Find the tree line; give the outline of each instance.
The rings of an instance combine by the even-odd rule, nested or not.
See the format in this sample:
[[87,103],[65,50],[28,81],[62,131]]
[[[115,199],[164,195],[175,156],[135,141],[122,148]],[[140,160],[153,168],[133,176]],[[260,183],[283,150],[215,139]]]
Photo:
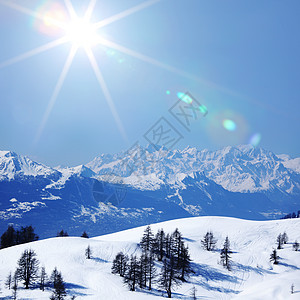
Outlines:
[[9,225],[7,230],[1,235],[1,249],[20,244],[22,244],[38,240],[39,236],[35,234],[34,229],[31,225],[29,226],[23,227],[22,226],[20,230],[14,230],[16,229],[12,226],[14,225]]
[[[32,225],[23,227],[22,226],[20,230],[16,230],[13,225],[9,225],[6,231],[1,235],[0,242],[1,244],[0,249],[1,249],[17,245],[31,242],[36,241],[40,238],[39,237],[34,231],[34,227],[33,229]],[[67,232],[62,229],[58,232],[57,233],[57,237],[66,237],[70,235]],[[89,238],[88,234],[84,231],[81,236],[81,237],[85,238]]]
[[295,212],[290,213],[280,218],[283,219],[287,219],[296,218],[300,218],[300,211],[299,209],[297,213]]

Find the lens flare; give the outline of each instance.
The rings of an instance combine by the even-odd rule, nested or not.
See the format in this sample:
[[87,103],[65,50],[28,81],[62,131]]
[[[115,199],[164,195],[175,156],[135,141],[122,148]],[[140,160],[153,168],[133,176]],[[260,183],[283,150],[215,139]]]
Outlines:
[[170,95],[171,93],[168,89],[166,92],[167,95]]
[[223,120],[223,126],[226,130],[231,131],[235,131],[237,126],[236,127],[236,123],[232,120],[228,119],[224,119],[226,120]]
[[193,99],[188,95],[184,93],[180,92],[178,92],[177,95],[178,98],[184,102],[188,104],[191,104],[193,101]]
[[255,134],[251,137],[249,142],[253,147],[257,147],[258,146],[260,142],[262,137],[260,133],[257,133]]
[[33,24],[36,29],[40,32],[47,35],[52,36],[57,36],[63,34],[63,30],[64,24],[65,24],[69,21],[68,16],[68,14],[66,10],[63,6],[58,3],[47,3],[37,9],[37,12],[43,17],[34,19],[34,23]]

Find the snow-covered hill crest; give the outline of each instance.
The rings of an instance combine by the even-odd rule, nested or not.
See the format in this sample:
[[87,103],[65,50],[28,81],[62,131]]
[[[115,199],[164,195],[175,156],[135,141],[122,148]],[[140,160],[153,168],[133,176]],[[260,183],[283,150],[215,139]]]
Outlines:
[[[282,299],[291,300],[299,299],[300,283],[300,252],[293,251],[292,243],[296,240],[300,241],[300,219],[295,219],[271,221],[248,221],[239,219],[219,217],[198,217],[194,218],[179,219],[150,225],[154,234],[161,228],[167,233],[172,233],[177,227],[182,234],[190,252],[194,272],[187,281],[173,290],[172,299],[191,299],[191,289],[196,286],[197,299],[252,300],[278,300]],[[15,270],[18,261],[23,251],[30,248],[36,253],[41,266],[44,266],[49,276],[55,267],[61,272],[66,283],[68,298],[75,295],[78,300],[84,299],[135,300],[161,300],[166,299],[166,295],[157,284],[153,284],[152,291],[140,290],[131,293],[120,276],[111,273],[112,262],[118,252],[122,251],[129,255],[141,256],[141,249],[138,244],[145,230],[145,226],[108,235],[100,236],[90,239],[75,237],[52,238],[0,250],[0,278],[1,298],[8,299],[12,293],[4,285],[7,275]],[[49,299],[52,291],[49,287],[43,292],[37,288],[26,290],[19,283],[18,298],[32,300]],[[220,265],[220,251],[227,235],[230,241],[232,268],[229,272]],[[277,253],[280,257],[279,265],[272,264],[269,259],[272,251],[276,246],[276,237],[284,232],[288,234],[289,242]],[[207,251],[202,248],[200,241],[208,230],[213,232],[217,242],[215,251]],[[92,256],[89,260],[85,258],[85,250],[89,245],[92,251]],[[292,283],[294,287],[295,294],[289,293]],[[158,272],[161,264],[156,261]]]

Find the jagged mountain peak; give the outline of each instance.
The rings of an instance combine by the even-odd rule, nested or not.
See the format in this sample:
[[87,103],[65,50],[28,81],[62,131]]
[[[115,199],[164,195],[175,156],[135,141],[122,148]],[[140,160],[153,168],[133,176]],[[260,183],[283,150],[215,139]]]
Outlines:
[[40,163],[38,163],[25,156],[19,155],[17,153],[10,151],[0,151],[0,177],[4,178],[11,179],[15,178],[15,176],[46,176],[53,175],[59,172],[51,168]]

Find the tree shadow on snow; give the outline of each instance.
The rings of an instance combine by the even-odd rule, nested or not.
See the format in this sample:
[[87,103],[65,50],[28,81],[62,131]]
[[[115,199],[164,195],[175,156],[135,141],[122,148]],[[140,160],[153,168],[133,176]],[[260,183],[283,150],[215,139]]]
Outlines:
[[74,289],[79,289],[86,290],[87,288],[83,286],[77,284],[71,283],[65,283],[65,286],[68,291],[68,295],[73,296],[88,296],[87,294],[82,292],[74,291]]
[[217,269],[213,268],[208,265],[203,264],[191,263],[192,270],[194,271],[194,275],[198,276],[202,276],[207,281],[211,280],[212,281],[227,281],[233,283],[239,283],[240,279],[239,278],[235,276],[222,273]]
[[260,267],[253,267],[246,265],[245,265],[238,263],[233,262],[232,265],[232,267],[234,270],[248,272],[254,272],[260,275],[267,274],[274,274],[276,273],[269,270],[265,269],[264,269]]
[[109,261],[96,257],[91,257],[91,260],[93,260],[99,263],[108,263]]

